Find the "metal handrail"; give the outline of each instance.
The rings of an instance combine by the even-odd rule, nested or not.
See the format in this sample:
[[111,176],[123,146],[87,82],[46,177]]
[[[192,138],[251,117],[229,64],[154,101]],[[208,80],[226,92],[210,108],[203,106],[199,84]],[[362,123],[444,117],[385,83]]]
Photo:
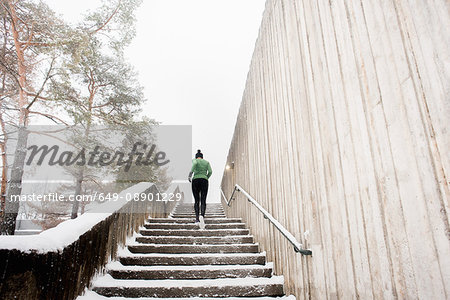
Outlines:
[[236,184],[231,195],[228,201],[222,189],[220,190],[223,197],[226,203],[230,208],[231,204],[231,201],[235,199],[234,195],[236,191],[240,192],[246,196],[247,200],[257,207],[260,212],[263,213],[265,219],[267,219],[280,231],[282,235],[286,237],[293,246],[295,252],[300,253],[303,255],[312,255],[312,250],[303,249],[303,245],[297,241],[295,237],[280,223],[267,211],[247,192],[240,186]]

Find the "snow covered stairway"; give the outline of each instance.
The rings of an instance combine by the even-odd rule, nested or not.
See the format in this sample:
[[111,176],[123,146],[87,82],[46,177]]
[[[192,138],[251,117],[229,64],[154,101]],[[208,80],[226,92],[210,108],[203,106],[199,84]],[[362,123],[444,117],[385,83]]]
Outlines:
[[101,299],[105,297],[143,297],[152,298],[211,297],[215,298],[228,297],[257,297],[251,299],[268,299],[272,297],[283,296],[283,276],[272,276],[272,263],[266,263],[265,253],[259,253],[258,248],[241,219],[231,219],[226,217],[220,204],[208,204],[205,218],[206,228],[202,231],[194,223],[194,214],[192,205],[177,205],[169,218],[149,219],[134,242],[127,244],[127,250],[120,253],[118,260],[107,265],[107,274],[94,280],[92,291],[89,292],[93,299]]

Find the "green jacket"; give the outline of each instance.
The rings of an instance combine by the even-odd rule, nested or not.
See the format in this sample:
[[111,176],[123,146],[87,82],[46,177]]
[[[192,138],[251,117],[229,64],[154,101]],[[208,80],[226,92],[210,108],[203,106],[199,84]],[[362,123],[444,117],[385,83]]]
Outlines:
[[212,170],[210,164],[207,160],[201,159],[193,159],[192,163],[191,174],[193,173],[194,175],[192,179],[203,178],[208,180],[212,174]]

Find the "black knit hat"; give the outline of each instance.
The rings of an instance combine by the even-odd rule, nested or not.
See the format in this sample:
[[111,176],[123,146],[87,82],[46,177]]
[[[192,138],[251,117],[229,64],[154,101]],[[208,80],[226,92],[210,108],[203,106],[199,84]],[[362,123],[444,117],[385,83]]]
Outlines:
[[195,158],[200,158],[198,157],[203,158],[203,153],[202,155],[201,150],[197,150],[197,152],[195,156]]

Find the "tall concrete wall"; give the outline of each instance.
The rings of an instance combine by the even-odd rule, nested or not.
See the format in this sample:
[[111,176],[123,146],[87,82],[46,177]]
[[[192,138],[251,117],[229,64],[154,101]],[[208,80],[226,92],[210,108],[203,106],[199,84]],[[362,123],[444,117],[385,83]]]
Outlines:
[[275,266],[277,273],[285,275],[287,282],[287,293],[295,294],[300,299],[372,299],[450,299],[449,187],[450,167],[450,3],[444,0],[268,0],[228,156],[228,163],[234,162],[234,168],[224,172],[222,189],[229,197],[235,182],[242,186],[308,248],[313,251],[313,257],[303,257],[293,251],[291,246],[257,210],[240,195],[228,210],[228,215],[243,217]]

